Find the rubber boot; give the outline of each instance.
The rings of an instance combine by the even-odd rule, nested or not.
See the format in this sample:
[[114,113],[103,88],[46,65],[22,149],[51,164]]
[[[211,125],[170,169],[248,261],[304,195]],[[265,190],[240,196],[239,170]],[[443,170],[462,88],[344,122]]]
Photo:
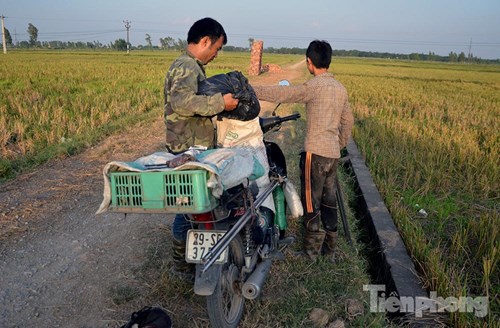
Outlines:
[[314,261],[320,255],[322,246],[325,238],[325,231],[319,231],[315,232],[306,230],[304,237],[304,252],[310,259]]
[[195,274],[195,265],[191,263],[187,263],[185,260],[186,248],[186,241],[177,240],[173,238],[172,256],[173,260],[173,266],[171,269],[172,273],[177,276],[188,282],[193,282]]
[[324,241],[323,246],[323,254],[324,256],[329,258],[329,259],[333,264],[336,260],[335,256],[336,252],[336,249],[338,233],[333,231],[329,231],[327,230],[326,232]]

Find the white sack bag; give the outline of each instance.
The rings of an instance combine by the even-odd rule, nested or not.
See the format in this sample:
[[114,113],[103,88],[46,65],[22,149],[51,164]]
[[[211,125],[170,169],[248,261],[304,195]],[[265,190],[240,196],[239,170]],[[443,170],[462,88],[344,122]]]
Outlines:
[[290,213],[293,218],[299,218],[299,217],[303,216],[303,208],[300,197],[296,190],[294,186],[290,181],[286,181],[284,185],[284,193],[288,208]]

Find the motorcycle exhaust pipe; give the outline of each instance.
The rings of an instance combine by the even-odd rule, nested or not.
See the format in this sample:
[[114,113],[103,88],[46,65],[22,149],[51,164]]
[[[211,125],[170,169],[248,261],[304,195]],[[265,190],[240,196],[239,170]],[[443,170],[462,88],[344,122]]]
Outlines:
[[245,298],[252,300],[258,297],[260,294],[266,278],[270,270],[272,261],[268,259],[258,264],[256,268],[244,284],[242,288],[242,293]]

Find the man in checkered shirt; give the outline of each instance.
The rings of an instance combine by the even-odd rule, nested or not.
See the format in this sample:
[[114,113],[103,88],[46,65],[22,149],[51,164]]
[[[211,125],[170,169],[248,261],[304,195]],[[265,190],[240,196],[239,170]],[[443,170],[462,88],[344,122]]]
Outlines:
[[332,56],[332,48],[328,42],[316,40],[310,43],[306,52],[306,62],[308,70],[314,77],[302,85],[294,86],[253,86],[258,98],[262,100],[278,103],[304,103],[306,107],[306,118],[307,126],[303,152],[300,159],[301,179],[301,197],[305,212],[303,224],[305,228],[304,241],[304,251],[313,261],[320,253],[334,261],[334,251],[336,246],[337,232],[336,173],[341,149],[345,147],[351,134],[354,121],[349,104],[347,91],[343,85],[334,78],[333,74],[328,72]]

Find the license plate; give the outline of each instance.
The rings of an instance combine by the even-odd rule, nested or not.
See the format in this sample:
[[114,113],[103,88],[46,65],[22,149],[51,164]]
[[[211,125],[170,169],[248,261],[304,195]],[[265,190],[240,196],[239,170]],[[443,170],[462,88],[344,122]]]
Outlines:
[[[186,262],[193,263],[201,263],[201,259],[210,251],[217,242],[219,240],[223,237],[226,231],[208,230],[192,230],[192,229],[188,231],[187,244],[186,258]],[[226,263],[227,259],[227,252],[228,254],[227,247],[223,252],[215,262],[215,263],[219,264]]]

